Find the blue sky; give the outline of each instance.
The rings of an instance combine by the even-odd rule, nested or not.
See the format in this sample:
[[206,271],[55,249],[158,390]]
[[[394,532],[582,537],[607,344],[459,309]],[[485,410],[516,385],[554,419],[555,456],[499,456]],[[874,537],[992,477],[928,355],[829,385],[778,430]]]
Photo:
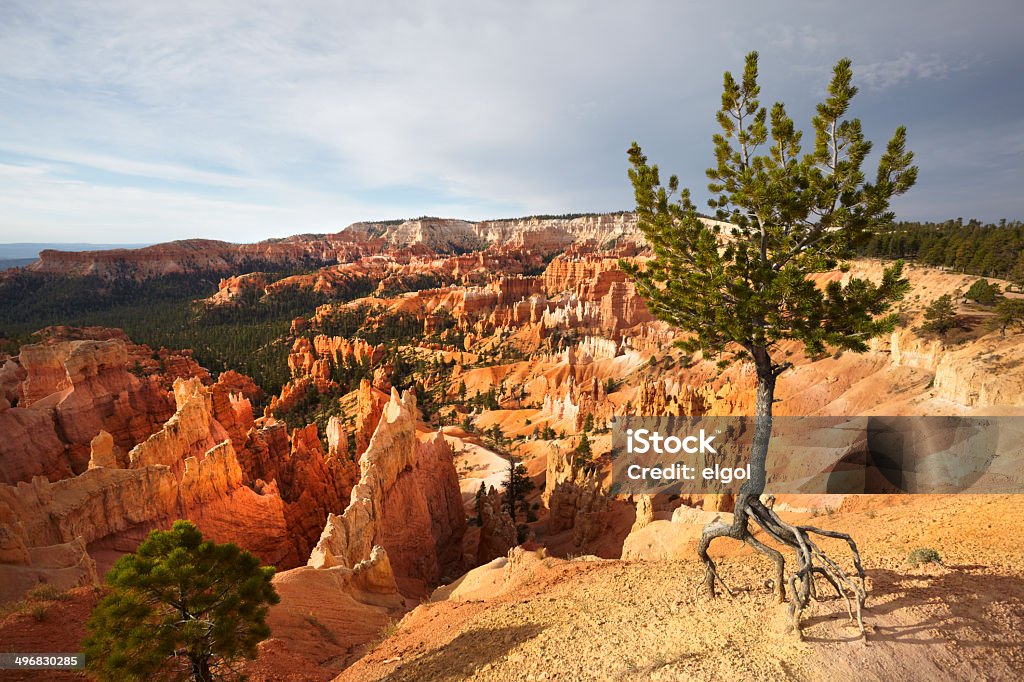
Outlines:
[[586,2],[240,2],[0,2],[0,241],[151,242],[198,236],[244,242],[302,232],[336,231],[356,220],[432,215],[477,219],[529,214],[629,209],[632,197],[626,174],[626,148],[636,138],[649,156],[703,198],[723,70],[739,70],[747,50],[760,50],[763,103],[780,99],[805,129],[836,58],[850,56],[861,91],[852,108],[879,149],[898,123],[905,123],[921,169],[919,185],[894,205],[904,218],[1024,218],[1024,50],[1018,34],[1024,13],[1017,2]]

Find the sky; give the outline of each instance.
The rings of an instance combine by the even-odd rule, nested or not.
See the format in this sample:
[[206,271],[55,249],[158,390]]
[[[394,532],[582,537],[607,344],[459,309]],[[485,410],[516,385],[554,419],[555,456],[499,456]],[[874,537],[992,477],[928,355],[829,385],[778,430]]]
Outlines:
[[[193,237],[245,242],[300,233],[337,231],[354,221],[436,215],[474,220],[544,213],[598,212],[633,208],[625,150],[636,139],[649,157],[704,200],[723,71],[741,71],[745,52],[759,50],[763,104],[781,100],[805,133],[837,59],[850,56],[860,91],[851,110],[880,150],[896,126],[905,123],[920,171],[918,185],[893,205],[899,219],[1024,219],[1024,43],[1018,38],[1024,10],[1016,0],[952,1],[611,2],[575,1],[262,2],[255,0],[148,2],[0,1],[0,242],[154,242]],[[871,178],[876,154],[867,160]]]

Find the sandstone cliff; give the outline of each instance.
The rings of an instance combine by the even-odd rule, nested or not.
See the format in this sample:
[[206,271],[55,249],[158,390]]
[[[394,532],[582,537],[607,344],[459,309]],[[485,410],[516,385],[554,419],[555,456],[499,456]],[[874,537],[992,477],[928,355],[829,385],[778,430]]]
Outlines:
[[[163,428],[127,453],[128,467],[102,465],[115,463],[114,458],[96,453],[92,458],[94,466],[78,476],[51,483],[40,476],[16,486],[0,486],[0,518],[11,525],[29,546],[43,546],[82,540],[85,544],[120,551],[129,551],[147,530],[168,525],[177,518],[191,518],[209,537],[221,541],[234,541],[253,551],[269,563],[294,564],[299,560],[285,523],[282,500],[273,486],[259,494],[245,485],[234,447],[223,428],[211,416],[210,392],[195,379],[175,382],[176,412]],[[98,448],[104,447],[102,436],[96,443]]]
[[58,480],[84,471],[88,465],[91,441],[101,430],[109,433],[117,447],[124,451],[159,428],[174,412],[174,404],[163,387],[161,376],[139,377],[129,371],[129,345],[120,338],[104,340],[61,341],[23,346],[17,362],[8,361],[5,374],[13,379],[6,390],[17,406],[0,406],[0,429],[6,436],[0,440],[0,482],[14,483],[40,476]]

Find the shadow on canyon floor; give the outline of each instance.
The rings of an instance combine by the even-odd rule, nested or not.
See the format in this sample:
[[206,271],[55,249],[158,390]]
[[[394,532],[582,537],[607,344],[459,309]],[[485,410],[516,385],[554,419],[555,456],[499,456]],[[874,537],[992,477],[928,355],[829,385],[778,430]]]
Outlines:
[[387,676],[388,681],[419,680],[460,680],[465,679],[481,668],[500,659],[517,646],[540,635],[544,628],[535,624],[525,624],[520,626],[500,628],[477,628],[462,633],[441,648],[400,666]]
[[[867,571],[873,586],[863,615],[870,632],[867,642],[885,642],[897,644],[934,645],[954,640],[963,647],[993,647],[999,649],[1024,649],[1024,635],[1019,628],[1024,616],[1013,617],[1012,612],[1024,613],[1024,577],[991,573],[987,567],[976,565],[951,565],[937,568],[941,573],[929,574],[877,569]],[[845,621],[847,617],[842,599],[832,598],[837,610],[803,619],[805,641],[821,643],[857,641],[860,635],[843,636],[836,630],[821,635],[807,633],[812,627],[834,621]]]

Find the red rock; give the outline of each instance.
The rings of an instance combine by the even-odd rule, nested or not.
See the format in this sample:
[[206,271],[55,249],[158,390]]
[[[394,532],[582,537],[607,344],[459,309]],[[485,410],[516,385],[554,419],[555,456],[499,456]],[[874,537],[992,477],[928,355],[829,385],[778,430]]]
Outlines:
[[348,457],[347,451],[325,457],[315,424],[296,430],[289,437],[285,424],[274,424],[248,432],[245,444],[239,451],[239,458],[247,484],[258,488],[263,481],[273,481],[284,503],[284,515],[297,555],[303,558],[307,557],[315,544],[330,512],[340,512],[345,508],[351,490],[358,476],[358,465]]
[[0,520],[17,520],[12,529],[30,549],[80,540],[98,551],[131,551],[150,529],[169,526],[176,518],[190,518],[215,541],[232,541],[257,553],[263,560],[280,565],[297,565],[299,556],[286,523],[284,504],[274,483],[263,487],[261,494],[244,485],[242,471],[227,432],[212,416],[211,392],[196,379],[175,381],[176,413],[160,430],[132,449],[126,458],[129,468],[118,468],[112,446],[102,434],[94,442],[94,463],[103,463],[77,476],[51,483],[40,476],[16,486],[0,486]]
[[240,394],[252,403],[262,401],[265,396],[264,392],[250,377],[241,374],[233,370],[227,370],[219,375],[217,379],[217,385],[225,389],[232,393]]
[[62,436],[69,444],[73,469],[78,473],[88,466],[89,442],[102,430],[109,432],[118,446],[127,449],[159,428],[173,414],[173,405],[155,377],[141,379],[127,371],[127,346],[120,340],[75,342],[65,361],[66,372],[70,383],[70,391],[65,391],[55,407],[57,425]]
[[37,475],[54,481],[74,475],[65,443],[61,441],[55,429],[52,412],[48,410],[15,407],[0,411],[0,432],[3,436],[0,440],[0,483],[14,484],[20,481],[29,481]]
[[368,383],[368,381],[362,380],[357,396],[357,403],[355,415],[356,428],[355,437],[355,451],[356,457],[360,457],[366,450],[372,437],[378,426],[385,406],[388,402],[389,396]]
[[119,467],[119,459],[114,450],[115,448],[112,436],[105,431],[101,431],[90,443],[90,452],[89,469],[93,469],[101,467]]
[[70,388],[71,383],[64,365],[75,344],[69,342],[54,345],[40,344],[25,345],[20,349],[19,362],[25,374],[24,380],[21,384],[19,405],[25,407],[52,394]]
[[250,399],[232,387],[238,383],[231,377],[226,378],[222,374],[217,383],[211,388],[211,401],[212,413],[217,422],[224,427],[236,449],[243,447],[249,430],[254,427],[254,417]]
[[272,581],[282,601],[269,609],[267,622],[271,630],[271,639],[261,644],[260,659],[280,664],[282,659],[294,661],[299,670],[319,669],[339,671],[353,662],[360,654],[362,645],[378,637],[389,624],[397,621],[408,608],[406,600],[399,594],[386,552],[381,547],[375,547],[369,558],[352,568],[340,566],[325,569],[305,566],[278,573]]
[[27,547],[13,534],[8,526],[0,524],[0,603],[15,601],[31,589],[42,583],[53,589],[61,592],[81,586],[99,586],[99,581],[96,564],[86,551],[85,543],[78,539],[69,542],[46,546]]
[[218,285],[218,292],[210,298],[209,302],[215,305],[231,304],[248,298],[261,296],[267,284],[265,273],[256,272],[243,274],[221,279]]
[[18,403],[20,398],[20,386],[27,376],[26,372],[20,364],[13,358],[6,358],[0,366],[0,398],[6,400],[9,406]]

